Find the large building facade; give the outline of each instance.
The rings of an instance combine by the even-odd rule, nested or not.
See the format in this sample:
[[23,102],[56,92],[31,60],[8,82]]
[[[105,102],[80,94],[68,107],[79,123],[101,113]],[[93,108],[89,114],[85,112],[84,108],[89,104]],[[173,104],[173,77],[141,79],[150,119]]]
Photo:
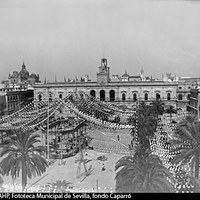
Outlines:
[[[167,105],[173,105],[177,108],[179,107],[184,110],[186,110],[186,104],[188,103],[187,96],[191,91],[186,92],[178,88],[178,81],[171,82],[167,82],[162,80],[157,80],[150,78],[144,76],[144,72],[142,69],[139,76],[129,76],[126,71],[122,77],[115,75],[110,78],[110,67],[108,66],[107,59],[103,58],[97,74],[97,81],[95,82],[90,81],[86,82],[77,81],[75,82],[64,82],[60,83],[56,82],[52,83],[39,83],[34,85],[34,99],[38,101],[41,100],[45,100],[57,98],[63,98],[73,91],[81,90],[90,95],[91,95],[99,100],[113,103],[130,107],[135,107],[139,101],[145,101],[148,103],[157,99],[161,100]],[[182,94],[182,98],[178,99],[178,94]]]
[[12,113],[17,111],[21,109],[33,101],[33,89],[26,89],[20,90],[14,89],[16,90],[3,91],[3,93],[0,89],[0,116],[2,116],[5,114],[12,114]]
[[194,89],[191,89],[191,91],[189,103],[187,109],[189,112],[195,115],[197,115],[198,119],[200,119],[200,87],[198,87]]
[[23,61],[23,63],[20,71],[13,71],[13,73],[8,75],[8,80],[3,80],[0,86],[0,95],[6,100],[2,102],[0,102],[0,114],[10,114],[22,108],[28,104],[33,100],[33,89],[32,85],[33,85],[40,82],[39,78],[39,74],[33,74],[35,73],[30,74],[25,65]]
[[39,79],[39,74],[37,74],[37,75],[33,73],[31,74],[29,74],[28,70],[27,70],[25,65],[24,62],[23,62],[21,70],[19,72],[14,70],[12,74],[9,74],[8,79],[7,87],[23,87],[29,84],[32,85],[36,83],[40,82]]

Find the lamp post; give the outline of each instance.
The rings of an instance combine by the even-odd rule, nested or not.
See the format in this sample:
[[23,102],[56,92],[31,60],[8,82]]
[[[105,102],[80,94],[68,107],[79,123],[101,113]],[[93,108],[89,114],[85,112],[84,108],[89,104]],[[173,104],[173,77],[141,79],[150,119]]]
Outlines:
[[96,181],[97,192],[98,194],[98,178]]
[[50,155],[48,154],[50,154],[49,147],[49,89],[47,86],[47,90],[48,96],[47,94],[48,99],[47,104],[48,102],[47,109],[47,138],[46,136],[47,142],[47,159],[49,164]]

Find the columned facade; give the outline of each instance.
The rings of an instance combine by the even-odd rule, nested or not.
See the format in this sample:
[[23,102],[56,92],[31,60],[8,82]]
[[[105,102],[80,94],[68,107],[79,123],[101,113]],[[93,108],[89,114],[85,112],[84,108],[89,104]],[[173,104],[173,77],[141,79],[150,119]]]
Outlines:
[[51,99],[58,98],[63,98],[67,96],[70,92],[82,90],[83,91],[99,100],[114,103],[120,105],[126,105],[130,107],[134,107],[137,101],[146,101],[147,103],[152,101],[158,99],[162,100],[166,105],[169,104],[177,105],[177,84],[172,83],[158,82],[135,82],[123,83],[125,82],[108,83],[105,88],[105,85],[102,86],[95,82],[88,82],[83,84],[75,83],[77,84],[69,83],[64,83],[60,84],[56,83],[38,84],[34,86],[34,99],[37,100],[42,99],[46,101],[49,93]]
[[87,81],[89,82],[72,82],[36,84],[34,87],[34,99],[37,100],[43,99],[47,99],[47,89],[50,95],[50,98],[63,98],[67,96],[71,92],[81,90],[87,94],[92,96],[98,100],[114,103],[120,105],[125,105],[129,107],[135,107],[138,101],[144,101],[149,103],[157,99],[163,101],[167,105],[173,105],[177,108],[181,107],[184,110],[186,110],[186,105],[188,101],[189,90],[182,89],[178,82],[169,82],[161,81],[150,79],[146,79],[134,78],[134,76],[129,76],[126,72],[126,75],[129,79],[125,79],[123,75],[121,81],[118,79],[111,81],[110,76],[110,69],[108,66],[106,58],[103,58],[97,74],[97,81],[95,82]]

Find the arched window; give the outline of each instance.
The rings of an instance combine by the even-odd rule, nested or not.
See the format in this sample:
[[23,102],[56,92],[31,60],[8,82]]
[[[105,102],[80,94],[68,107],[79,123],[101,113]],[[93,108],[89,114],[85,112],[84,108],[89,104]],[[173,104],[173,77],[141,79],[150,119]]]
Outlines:
[[59,94],[59,98],[62,99],[62,94]]
[[178,100],[182,100],[183,99],[183,95],[181,94],[178,95]]
[[160,100],[160,94],[158,93],[156,93],[156,100]]
[[95,90],[91,90],[90,93],[91,96],[95,98],[96,97],[96,93]]
[[187,95],[187,100],[190,100],[190,94]]
[[126,100],[126,96],[124,92],[122,95],[122,101],[125,101]]
[[167,93],[167,100],[171,100],[171,94],[169,93]]
[[145,101],[149,100],[148,99],[148,93],[145,93],[144,98]]
[[110,101],[115,101],[115,91],[114,90],[110,90]]
[[137,101],[137,94],[135,92],[133,95],[133,100],[136,101]]
[[42,95],[40,93],[38,96],[38,100],[41,101],[42,99]]
[[100,101],[105,101],[105,92],[106,91],[102,90],[100,92]]

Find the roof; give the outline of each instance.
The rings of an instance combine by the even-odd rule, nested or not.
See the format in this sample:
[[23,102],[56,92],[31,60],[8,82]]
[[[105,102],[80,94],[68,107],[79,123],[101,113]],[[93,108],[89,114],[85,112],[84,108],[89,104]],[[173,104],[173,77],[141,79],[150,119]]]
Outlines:
[[129,78],[140,78],[140,76],[129,76]]
[[122,76],[123,77],[129,77],[129,76],[126,71],[125,72]]

